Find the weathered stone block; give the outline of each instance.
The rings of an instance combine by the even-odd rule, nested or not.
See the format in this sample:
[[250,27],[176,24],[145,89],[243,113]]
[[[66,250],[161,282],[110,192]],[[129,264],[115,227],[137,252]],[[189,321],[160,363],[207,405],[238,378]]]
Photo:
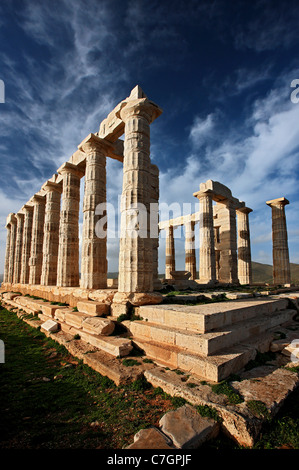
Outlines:
[[85,331],[89,333],[99,335],[103,335],[107,336],[111,334],[114,330],[115,326],[113,322],[107,319],[105,319],[97,317],[90,317],[83,320],[82,325],[83,331]]
[[78,311],[92,316],[101,316],[109,313],[109,305],[106,304],[101,302],[89,301],[79,301],[77,304]]
[[217,436],[219,429],[219,424],[211,419],[202,417],[195,409],[189,405],[184,405],[176,410],[166,413],[161,419],[159,423],[163,432],[171,438],[175,446],[182,449],[192,449],[197,448],[207,440]]
[[52,320],[47,320],[46,322],[41,325],[41,329],[45,330],[45,331],[53,333],[53,332],[57,332],[59,328],[59,324],[56,322]]

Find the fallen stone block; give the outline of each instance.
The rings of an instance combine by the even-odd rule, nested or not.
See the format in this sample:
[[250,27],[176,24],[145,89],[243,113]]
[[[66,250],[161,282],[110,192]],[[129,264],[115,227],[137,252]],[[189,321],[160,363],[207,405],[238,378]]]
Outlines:
[[52,318],[54,318],[55,311],[59,309],[68,309],[68,307],[62,307],[58,305],[54,305],[46,304],[42,306],[42,312],[43,314]]
[[82,323],[83,332],[84,330],[88,333],[99,335],[103,335],[108,336],[113,333],[115,327],[114,323],[110,320],[101,318],[102,317],[89,317],[85,319],[84,319]]
[[13,300],[14,298],[19,296],[20,294],[12,292],[7,292],[2,294],[2,298],[6,300]]
[[69,325],[77,328],[81,328],[82,326],[82,321],[89,317],[85,314],[80,312],[70,312],[68,311],[65,315],[65,322]]
[[46,322],[41,325],[41,329],[42,329],[48,332],[52,333],[57,332],[59,328],[59,324],[56,322],[52,320],[47,320]]
[[189,405],[184,405],[176,410],[166,413],[161,419],[159,423],[161,427],[162,432],[169,436],[176,447],[183,449],[194,449],[200,447],[204,442],[217,436],[219,429],[219,423],[218,423],[212,419],[203,417],[197,412],[197,410]]
[[127,449],[172,449],[171,441],[156,428],[149,428],[147,429],[141,429],[134,437],[134,443],[125,448]]
[[91,301],[79,301],[77,304],[77,308],[80,313],[89,314],[87,315],[94,316],[101,316],[109,313],[109,305],[105,303],[101,302]]

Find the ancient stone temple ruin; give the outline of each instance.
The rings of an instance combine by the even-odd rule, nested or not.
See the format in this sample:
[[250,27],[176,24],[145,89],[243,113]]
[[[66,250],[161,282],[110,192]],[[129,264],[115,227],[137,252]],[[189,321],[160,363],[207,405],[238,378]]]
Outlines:
[[[252,210],[242,201],[233,196],[229,188],[218,182],[209,180],[201,184],[193,196],[198,200],[199,211],[159,222],[159,169],[150,160],[150,125],[163,111],[136,86],[126,99],[120,102],[102,122],[97,133],[91,133],[78,145],[78,149],[36,193],[17,212],[8,215],[4,279],[0,292],[0,297],[4,305],[17,311],[22,318],[27,312],[35,317],[25,320],[52,336],[91,367],[120,384],[144,374],[149,382],[172,394],[184,394],[188,402],[215,407],[220,413],[227,431],[241,443],[252,445],[252,420],[243,405],[228,410],[218,396],[206,390],[205,381],[218,382],[241,370],[258,355],[279,346],[272,344],[278,327],[287,336],[289,331],[281,326],[293,320],[299,308],[297,297],[281,297],[224,291],[220,288],[252,284],[249,214]],[[115,159],[123,163],[123,178],[120,213],[119,264],[118,280],[108,278],[107,249],[106,158]],[[266,202],[272,209],[274,284],[290,285],[290,270],[284,206],[289,203],[284,197]],[[174,229],[185,226],[185,271],[176,271]],[[297,375],[281,369],[280,365],[276,376],[271,376],[265,387],[272,390],[272,383],[289,383],[286,393],[299,382]],[[159,233],[166,231],[165,280],[158,278],[158,257]],[[119,359],[129,355],[137,349],[148,360],[128,372]],[[79,245],[80,180],[84,177],[84,184],[81,259]],[[169,289],[192,289],[186,297],[168,298]],[[189,375],[182,381],[174,372],[178,370]],[[196,267],[196,248],[199,252],[199,276]],[[199,244],[194,240],[197,228],[199,232]],[[182,390],[184,382],[191,388]],[[197,387],[192,395],[191,385]],[[258,387],[256,380],[250,387]]]
[[[193,214],[183,216],[159,223],[159,228],[166,231],[166,259],[165,276],[167,280],[176,277],[175,264],[175,252],[174,229],[179,226],[185,226],[185,269],[191,280],[196,280],[195,231],[195,225],[199,224],[200,241],[199,245],[200,253],[199,283],[212,286],[219,282],[230,284],[252,284],[252,278],[249,220],[248,214],[253,210],[245,206],[245,203],[232,196],[231,190],[220,183],[209,180],[205,183],[201,183],[199,191],[194,193],[195,197],[199,199],[199,211]],[[213,201],[217,202],[214,206]]]

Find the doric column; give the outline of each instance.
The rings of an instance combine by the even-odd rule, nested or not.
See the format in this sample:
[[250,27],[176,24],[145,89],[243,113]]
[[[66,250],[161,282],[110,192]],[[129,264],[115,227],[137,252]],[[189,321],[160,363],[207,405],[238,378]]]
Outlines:
[[165,228],[166,236],[166,242],[165,263],[165,279],[172,279],[171,271],[175,271],[175,253],[174,232],[174,228],[173,226],[169,226]]
[[23,236],[24,218],[24,214],[22,213],[18,213],[16,214],[17,224],[16,241],[14,259],[14,268],[13,283],[16,284],[20,282],[21,273],[22,253]]
[[249,214],[253,210],[247,207],[243,207],[238,209],[237,210],[238,239],[238,277],[240,284],[252,284],[252,276],[251,253],[250,239],[249,220]]
[[57,265],[58,257],[59,235],[60,211],[60,203],[62,188],[61,184],[58,184],[52,181],[47,181],[42,187],[46,194],[46,201],[45,212],[44,227],[43,250],[43,258],[41,278],[41,285],[48,286],[56,285],[57,277]]
[[91,133],[80,145],[79,149],[86,153],[85,187],[84,190],[83,213],[82,248],[81,263],[81,277],[80,284],[81,288],[92,289],[107,288],[107,226],[106,203],[106,166],[107,144],[104,140]]
[[9,260],[8,269],[8,278],[7,282],[9,283],[13,283],[14,273],[14,264],[15,248],[16,242],[17,224],[17,220],[14,213],[10,213],[8,218],[11,229],[10,240]]
[[195,280],[196,278],[196,266],[195,243],[195,231],[194,233],[195,222],[191,221],[188,221],[185,225],[185,270],[192,273],[191,274],[190,280]]
[[150,168],[151,168],[151,187],[150,210],[151,237],[152,243],[153,265],[153,284],[155,289],[155,286],[160,287],[161,283],[158,278],[158,258],[159,236],[159,226],[158,228],[159,220],[159,170],[157,165],[152,164]]
[[33,205],[25,204],[21,209],[24,214],[24,221],[23,238],[22,257],[22,261],[20,281],[21,284],[29,284],[29,262],[31,251],[32,228],[33,222],[33,215],[34,207]]
[[45,213],[45,196],[40,195],[36,194],[31,198],[30,202],[32,202],[34,206],[33,217],[32,231],[31,246],[31,253],[29,261],[29,284],[35,285],[39,285],[41,280],[43,249],[44,219]]
[[63,187],[61,209],[60,215],[59,238],[58,260],[57,271],[57,286],[64,287],[79,287],[79,215],[80,193],[80,179],[85,173],[72,163],[66,162],[56,171],[63,176]]
[[123,174],[123,186],[121,204],[121,229],[119,263],[119,283],[118,288],[119,292],[153,292],[153,268],[152,241],[150,237],[150,164],[150,123],[161,114],[160,108],[146,98],[127,100],[119,112],[119,116],[125,123],[125,132]]
[[213,215],[213,202],[212,197],[209,193],[205,193],[199,196],[200,226],[200,261],[199,278],[202,283],[214,283],[216,279],[215,245],[214,240]]
[[283,285],[291,283],[290,268],[289,258],[288,241],[287,229],[285,213],[285,205],[289,204],[289,202],[286,198],[282,197],[269,201],[265,203],[270,206],[272,210],[272,231],[273,253],[273,278],[274,284]]
[[6,243],[5,259],[4,270],[4,274],[3,281],[4,283],[13,282],[10,280],[10,261],[12,245],[12,220],[16,216],[12,213],[10,213],[7,218],[6,221],[7,236]]
[[220,223],[220,241],[219,245],[220,249],[220,258],[219,262],[220,266],[219,271],[219,281],[234,284],[239,284],[238,275],[237,243],[236,211],[235,203],[228,199],[221,201],[221,208],[218,213],[218,220]]
[[9,264],[10,248],[11,229],[11,225],[7,225],[6,223],[7,235],[6,240],[6,244],[5,257],[4,266],[3,283],[7,283],[8,281]]

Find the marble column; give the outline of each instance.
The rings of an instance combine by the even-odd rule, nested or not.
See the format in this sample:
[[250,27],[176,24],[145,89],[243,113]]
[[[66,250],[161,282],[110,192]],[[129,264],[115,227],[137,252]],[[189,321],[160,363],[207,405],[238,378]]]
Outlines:
[[60,204],[62,188],[62,185],[48,180],[42,187],[46,194],[46,201],[45,212],[44,227],[43,250],[43,258],[41,278],[41,285],[48,286],[56,285],[57,279],[57,267],[58,257],[59,235],[60,211]]
[[4,266],[4,273],[3,282],[5,283],[12,282],[9,280],[10,278],[9,274],[10,270],[10,260],[12,245],[12,225],[11,220],[16,216],[12,213],[10,213],[7,218],[6,221],[7,236],[6,241],[5,261]]
[[29,262],[31,251],[32,228],[33,222],[33,215],[34,207],[33,205],[25,204],[21,209],[24,214],[24,221],[23,238],[22,257],[22,261],[20,281],[21,284],[29,284]]
[[18,213],[16,214],[17,224],[16,241],[14,259],[14,268],[13,283],[16,284],[20,282],[21,274],[22,252],[23,237],[24,219],[24,214],[22,213]]
[[151,164],[150,157],[150,123],[161,114],[160,108],[146,98],[127,100],[119,112],[119,116],[125,124],[124,160],[123,165],[123,185],[121,203],[121,229],[119,263],[119,278],[118,291],[126,293],[135,292],[153,292],[153,260],[152,241],[150,237],[150,215],[151,179],[150,168]]
[[16,243],[17,225],[17,220],[15,216],[12,212],[9,216],[9,223],[11,228],[10,243],[9,257],[8,272],[8,283],[13,283],[14,273],[14,265],[15,247]]
[[220,224],[220,242],[218,245],[220,249],[219,272],[219,281],[224,283],[239,284],[238,275],[237,241],[236,211],[235,203],[228,199],[222,201],[219,203],[220,209],[218,212],[218,221]]
[[166,236],[166,242],[165,263],[165,279],[172,279],[171,271],[175,271],[175,252],[174,231],[174,226],[170,226],[165,228]]
[[86,155],[85,185],[84,189],[83,212],[82,247],[81,262],[81,272],[80,287],[87,289],[98,289],[107,288],[107,225],[106,202],[106,164],[107,146],[104,140],[92,134],[81,143],[79,147]]
[[11,227],[10,225],[6,225],[7,232],[6,243],[5,257],[4,266],[3,283],[7,283],[8,281],[9,264],[10,248],[11,229]]
[[161,283],[158,277],[158,259],[159,237],[159,180],[159,170],[157,165],[152,164],[150,168],[151,168],[151,188],[150,211],[151,237],[152,243],[153,265],[153,287],[161,287]]
[[285,285],[291,283],[290,268],[288,244],[287,225],[286,226],[285,205],[289,204],[289,202],[286,198],[282,197],[269,201],[265,203],[270,206],[272,210],[272,231],[273,253],[273,282],[277,285]]
[[84,176],[84,172],[72,163],[66,162],[56,171],[63,177],[63,185],[61,209],[60,215],[58,259],[57,268],[57,286],[62,287],[79,287],[79,215],[80,193],[80,179]]
[[35,285],[39,285],[41,280],[43,252],[44,219],[45,213],[45,196],[40,195],[36,194],[31,198],[30,202],[32,202],[34,207],[33,216],[32,230],[31,245],[31,252],[29,262],[29,284]]
[[202,283],[214,283],[216,280],[216,272],[215,249],[213,219],[213,202],[211,194],[206,193],[199,196],[200,226],[200,261],[199,278]]
[[185,270],[192,273],[191,274],[190,280],[195,280],[196,278],[196,266],[195,243],[195,231],[194,233],[195,222],[191,221],[188,221],[185,225]]
[[240,284],[252,284],[252,276],[251,253],[250,239],[249,218],[249,214],[253,210],[247,207],[243,207],[238,209],[237,210],[237,215],[238,237],[238,277]]

